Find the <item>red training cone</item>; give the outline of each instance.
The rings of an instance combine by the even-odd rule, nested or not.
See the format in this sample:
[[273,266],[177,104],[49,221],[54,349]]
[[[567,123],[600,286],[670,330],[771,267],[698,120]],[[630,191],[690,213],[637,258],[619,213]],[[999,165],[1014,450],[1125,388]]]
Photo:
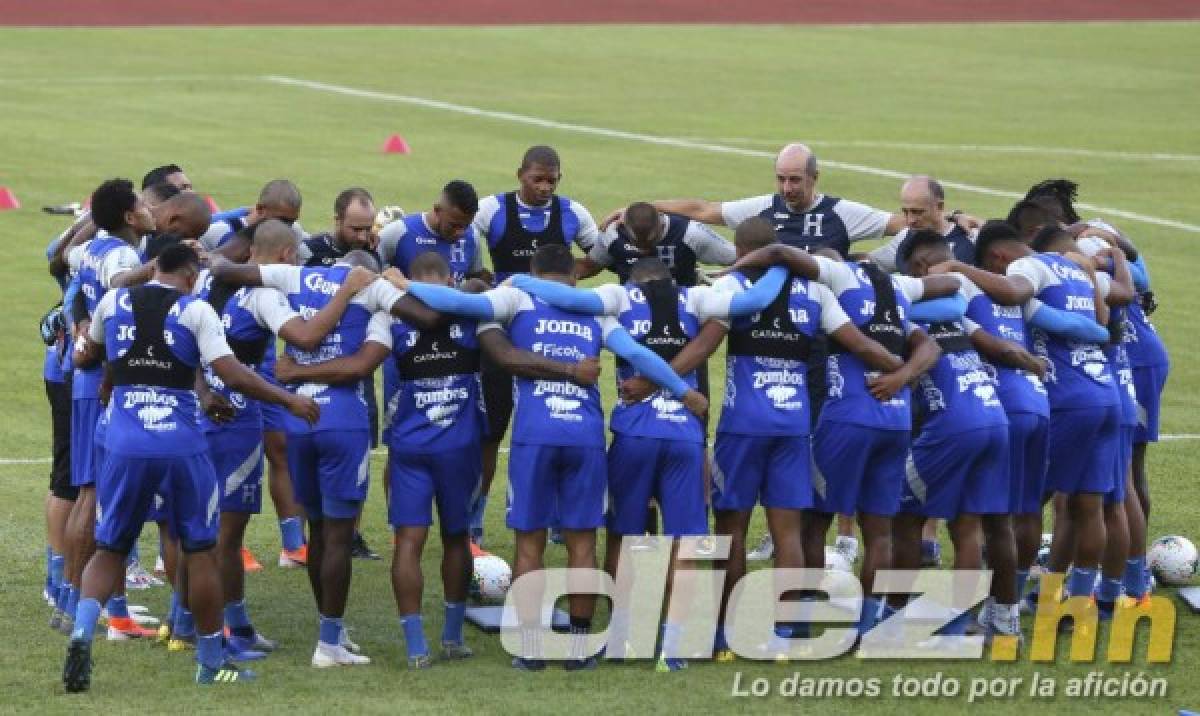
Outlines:
[[207,205],[212,213],[218,213],[222,210],[211,196],[206,196],[205,201]]
[[4,186],[0,186],[0,210],[20,209],[20,203],[10,188]]
[[382,151],[385,153],[409,154],[411,150],[404,138],[397,134],[393,134],[388,138],[383,147]]

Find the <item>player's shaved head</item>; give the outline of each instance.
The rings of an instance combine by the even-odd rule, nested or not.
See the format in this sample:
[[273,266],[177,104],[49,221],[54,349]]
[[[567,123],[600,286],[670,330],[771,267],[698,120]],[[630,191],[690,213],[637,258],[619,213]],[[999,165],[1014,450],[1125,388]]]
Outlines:
[[1034,235],[1031,242],[1031,246],[1034,251],[1039,253],[1050,252],[1059,252],[1074,251],[1078,249],[1073,236],[1061,227],[1056,225],[1047,225],[1038,230]]
[[426,251],[416,256],[409,265],[410,279],[425,283],[445,284],[449,282],[452,276],[451,268],[444,257],[439,253],[432,251]]
[[204,198],[195,192],[185,191],[170,198],[154,207],[154,214],[160,231],[170,232],[186,239],[197,239],[207,231],[211,222],[212,212]]
[[527,170],[534,165],[539,165],[543,167],[556,169],[561,167],[559,155],[555,149],[547,145],[535,145],[526,150],[523,156],[520,168],[521,171]]
[[268,219],[254,225],[251,235],[252,243],[252,258],[259,263],[292,263],[294,258],[296,246],[296,236],[291,227],[284,222],[276,219]]
[[168,274],[194,274],[198,272],[200,262],[198,254],[191,246],[181,243],[175,243],[165,248],[158,254],[156,269],[159,273]]
[[630,276],[630,281],[634,283],[644,283],[657,280],[672,279],[670,271],[663,261],[655,257],[646,257],[637,260],[631,267]]
[[369,251],[361,249],[357,249],[349,252],[339,261],[351,266],[362,267],[377,273],[382,272],[382,267],[380,259],[373,253]]
[[776,168],[777,172],[784,168],[790,171],[802,171],[815,178],[818,173],[818,165],[816,156],[807,145],[800,143],[790,143],[782,148],[776,157]]
[[735,232],[734,242],[738,257],[750,252],[770,245],[776,242],[777,238],[772,224],[759,217],[752,217],[740,223]]
[[919,193],[928,199],[939,201],[944,201],[945,195],[943,187],[937,180],[930,176],[926,175],[914,175],[903,183],[901,190],[902,195],[908,192]]
[[625,211],[624,222],[625,227],[632,235],[636,243],[643,245],[655,244],[659,239],[661,232],[661,222],[659,210],[651,204],[646,202],[635,202],[627,207]]
[[792,143],[782,148],[776,157],[775,168],[777,191],[793,211],[807,211],[815,200],[817,179],[819,174],[816,156],[806,144]]
[[286,179],[274,179],[265,184],[260,192],[257,203],[264,208],[279,209],[287,209],[298,214],[302,206],[302,196],[297,186],[292,182]]
[[1011,261],[1029,252],[1028,247],[1022,240],[1016,229],[1006,221],[992,218],[986,222],[978,233],[976,241],[976,264],[980,267],[996,273],[1003,273]]

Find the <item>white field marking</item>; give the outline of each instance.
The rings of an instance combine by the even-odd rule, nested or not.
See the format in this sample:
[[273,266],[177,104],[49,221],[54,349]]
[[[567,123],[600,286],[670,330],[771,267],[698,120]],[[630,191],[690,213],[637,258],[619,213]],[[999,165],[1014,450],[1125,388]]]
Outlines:
[[[509,112],[490,110],[427,98],[362,89],[278,75],[267,75],[262,77],[267,82],[371,100],[404,104],[562,131],[721,154],[774,159],[775,153],[724,144],[645,134],[601,127],[563,122]],[[1200,234],[1200,225],[1146,215],[1120,209],[1077,202],[1076,207],[1096,212],[1105,218],[1114,216],[1136,221]],[[824,166],[865,174],[901,180],[907,179],[911,173],[852,163],[824,160]],[[958,182],[942,180],[942,186],[968,192],[1010,199],[1020,199],[1024,194]]]
[[[1062,147],[1047,147],[1023,145],[949,144],[900,142],[876,140],[804,140],[808,144],[817,146],[881,148],[944,151],[960,151],[1029,154],[1045,154],[1131,160],[1191,162],[1200,162],[1200,155],[1159,152],[1131,152]],[[708,138],[692,137],[696,141],[781,147],[787,141],[740,137]]]
[[1165,441],[1184,440],[1189,440],[1200,439],[1200,434],[1161,434],[1160,439]]
[[0,85],[30,84],[43,85],[115,84],[131,84],[187,82],[256,81],[262,81],[261,77],[253,75],[217,75],[177,75],[145,76],[139,75],[90,77],[86,76],[70,77],[12,77],[0,78]]
[[51,458],[0,458],[0,465],[22,465],[47,464],[51,462]]

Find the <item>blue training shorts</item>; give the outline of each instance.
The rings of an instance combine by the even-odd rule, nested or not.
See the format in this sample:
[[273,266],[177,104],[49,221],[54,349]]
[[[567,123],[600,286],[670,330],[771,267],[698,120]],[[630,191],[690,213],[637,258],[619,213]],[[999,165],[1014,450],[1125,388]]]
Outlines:
[[1048,435],[1049,451],[1047,486],[1049,491],[1071,494],[1089,493],[1106,494],[1113,489],[1114,465],[1118,458],[1116,454],[1120,442],[1119,427],[1120,408],[1116,405],[1067,410],[1052,411]]
[[618,535],[642,535],[645,531],[649,499],[655,499],[662,517],[662,534],[672,536],[699,535],[707,534],[708,523],[703,480],[705,455],[703,443],[634,436],[617,433],[608,451],[608,478],[609,510],[606,529]]
[[465,533],[469,527],[470,511],[479,495],[482,477],[481,448],[476,444],[435,453],[414,452],[391,449],[388,464],[389,498],[388,511],[389,524],[394,528],[409,526],[432,526],[433,505],[436,503],[442,535],[457,535]]
[[606,508],[607,474],[607,457],[603,447],[536,445],[512,443],[509,459],[509,485],[507,499],[507,527],[520,531],[530,531],[546,529],[554,525],[567,530],[583,530],[596,529],[603,525]]
[[1009,512],[1016,515],[1041,514],[1046,494],[1046,476],[1048,461],[1048,439],[1049,421],[1047,417],[1030,413],[1013,413],[1008,415],[1010,488]]
[[719,511],[750,511],[759,503],[765,508],[806,509],[813,505],[812,460],[811,436],[753,436],[718,432],[714,448],[715,467],[712,478],[712,509]]
[[71,461],[70,459],[71,482],[72,487],[81,487],[94,485],[96,481],[95,446],[95,434],[98,421],[103,409],[99,399],[80,398],[73,400],[71,412],[70,447]]
[[163,505],[171,532],[180,539],[185,552],[201,551],[215,545],[218,531],[219,490],[214,470],[207,454],[169,457],[133,457],[110,453],[97,482],[97,518],[95,537],[98,546],[119,553],[128,553],[137,539],[149,513],[156,494],[161,488],[168,496]]
[[813,439],[815,510],[822,513],[854,514],[858,513],[892,516],[898,511],[910,443],[909,431],[874,428],[822,419],[818,425]]
[[1169,365],[1138,366],[1133,368],[1133,380],[1138,407],[1138,425],[1134,435],[1133,442],[1138,444],[1158,441],[1159,433],[1161,397],[1169,372]]
[[206,433],[209,454],[221,488],[220,511],[256,514],[261,511],[263,466],[263,447],[262,434],[258,429],[244,430],[219,430]]
[[325,517],[336,519],[348,519],[356,517],[367,497],[369,479],[370,435],[368,430],[325,430],[316,432],[287,434],[288,464],[297,500],[305,509],[309,520],[319,520]]
[[933,438],[923,433],[912,443],[900,505],[900,512],[951,520],[963,514],[1005,514],[1009,512],[1010,485],[1008,425],[997,425]]

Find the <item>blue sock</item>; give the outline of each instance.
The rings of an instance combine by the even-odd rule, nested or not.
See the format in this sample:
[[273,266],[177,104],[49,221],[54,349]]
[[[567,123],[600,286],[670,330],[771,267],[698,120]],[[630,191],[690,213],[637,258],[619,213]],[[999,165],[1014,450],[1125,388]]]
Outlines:
[[54,587],[53,566],[54,553],[51,547],[47,545],[45,554],[46,572],[45,587],[48,592]]
[[65,612],[69,618],[74,619],[77,607],[80,600],[80,593],[78,588],[72,586],[69,592]]
[[1018,603],[1024,594],[1030,573],[1029,570],[1024,570],[1018,569],[1016,572],[1016,591]]
[[1122,581],[1117,578],[1104,577],[1095,592],[1097,603],[1111,607],[1121,595]]
[[1141,599],[1146,593],[1146,581],[1143,576],[1145,568],[1145,557],[1143,556],[1127,560],[1122,582],[1126,594],[1135,599]]
[[196,631],[193,614],[189,609],[179,606],[176,613],[175,626],[174,631],[176,636],[184,638],[194,638],[196,635]]
[[1067,591],[1070,596],[1084,596],[1091,595],[1093,591],[1098,570],[1094,568],[1090,569],[1077,567],[1073,567],[1070,571],[1067,581]]
[[240,599],[239,601],[227,603],[224,607],[224,620],[226,625],[234,632],[243,629],[248,629],[252,626],[246,610],[245,601]]
[[864,597],[862,600],[862,610],[857,625],[857,629],[860,634],[865,633],[875,626],[877,620],[880,607],[879,601],[872,597]]
[[165,623],[173,629],[178,615],[179,605],[179,599],[177,593],[172,591],[169,601],[169,606]]
[[127,556],[126,565],[139,561],[140,554],[136,541]]
[[129,618],[129,613],[127,603],[127,598],[124,596],[113,596],[107,601],[106,607],[109,618]]
[[294,551],[299,549],[305,544],[305,540],[301,521],[299,517],[291,517],[285,519],[279,520],[279,525],[283,548],[288,551]]
[[339,645],[343,619],[339,617],[328,617],[321,615],[320,618],[319,637],[319,641],[328,645],[335,646]]
[[714,651],[727,651],[730,649],[727,638],[724,624],[718,624],[716,629],[714,641]]
[[451,603],[447,602],[445,605],[445,617],[441,640],[445,643],[450,643],[461,644],[463,641],[463,627],[466,606],[465,602],[459,602]]
[[90,642],[93,638],[96,626],[101,610],[98,600],[91,598],[85,598],[78,601],[71,639],[75,641],[81,640]]
[[52,556],[50,568],[51,572],[51,593],[54,594],[63,586],[65,567],[65,556],[56,554]]
[[423,630],[423,622],[420,614],[402,615],[399,619],[405,639],[407,653],[409,657],[428,655],[429,651]]
[[221,667],[224,661],[223,636],[219,631],[213,634],[199,636],[197,640],[196,660],[203,666],[213,669],[217,669]]
[[664,622],[661,629],[662,648],[661,655],[666,658],[680,658],[679,642],[681,638],[681,629],[680,625],[668,622]]
[[65,613],[68,605],[70,594],[72,590],[71,584],[64,581],[59,588],[56,597],[56,608]]

